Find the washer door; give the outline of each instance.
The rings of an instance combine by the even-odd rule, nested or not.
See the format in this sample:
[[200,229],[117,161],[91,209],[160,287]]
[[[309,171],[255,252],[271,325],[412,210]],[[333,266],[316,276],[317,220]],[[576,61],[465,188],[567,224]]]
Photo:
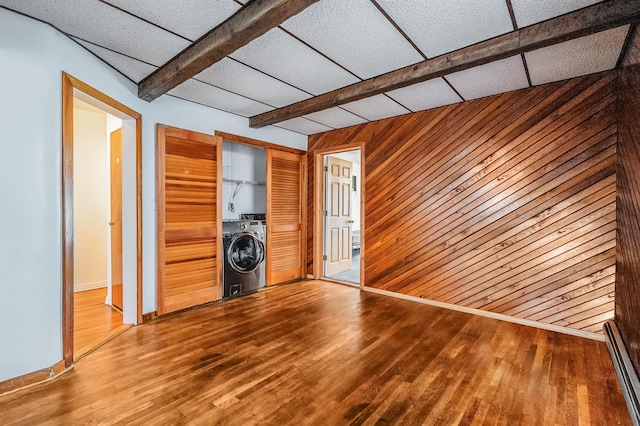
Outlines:
[[232,269],[240,273],[249,273],[257,269],[264,259],[264,243],[257,238],[254,234],[248,233],[239,233],[232,238],[227,251],[227,256],[228,262]]

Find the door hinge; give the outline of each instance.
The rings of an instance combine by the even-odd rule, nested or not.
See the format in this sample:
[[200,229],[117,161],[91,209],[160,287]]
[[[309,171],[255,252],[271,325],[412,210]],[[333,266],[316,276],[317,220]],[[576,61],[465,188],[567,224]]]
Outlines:
[[323,255],[323,256],[322,260],[325,261],[327,261],[328,260],[327,255]]
[[323,168],[325,172],[328,172],[328,166],[324,166]]
[[325,211],[323,212],[325,217],[329,216],[328,215],[328,211]]

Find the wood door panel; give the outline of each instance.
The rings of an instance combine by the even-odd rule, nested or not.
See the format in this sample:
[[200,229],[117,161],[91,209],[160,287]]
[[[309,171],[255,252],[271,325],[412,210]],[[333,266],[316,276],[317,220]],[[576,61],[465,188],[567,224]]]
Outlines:
[[[608,299],[615,293],[611,277],[617,220],[615,191],[617,144],[615,73],[602,73],[346,128],[309,136],[309,154],[366,141],[364,150],[365,246],[363,254],[365,285],[396,292],[586,330],[597,330],[597,322],[613,315]],[[307,238],[309,254],[320,244],[309,231]],[[314,188],[314,162],[309,162],[310,174],[309,188]],[[319,211],[312,196],[308,206],[314,213]],[[582,315],[582,311],[593,314],[591,319]]]
[[213,287],[208,287],[203,289],[175,295],[167,296],[164,303],[166,312],[172,312],[211,302],[218,297],[218,291],[217,293]]
[[123,301],[123,281],[122,258],[122,163],[122,128],[110,133],[109,143],[110,147],[110,215],[111,258],[111,290],[112,304],[122,311],[124,310]]
[[219,255],[218,226],[220,189],[217,184],[221,168],[218,160],[220,140],[209,135],[158,125],[158,159],[157,172],[158,184],[158,313],[162,314],[216,300],[221,294]]
[[199,259],[206,259],[208,258],[213,259],[216,252],[216,242],[212,239],[204,242],[171,243],[166,244],[165,253],[165,260],[167,264]]
[[329,190],[329,195],[325,198],[328,205],[324,207],[327,212],[324,228],[329,230],[328,239],[328,245],[323,249],[326,256],[325,269],[325,275],[329,277],[348,270],[352,269],[352,253],[351,246],[352,234],[351,223],[353,223],[351,215],[351,179],[353,164],[349,161],[328,154],[326,158],[327,169],[326,186]]
[[267,238],[266,265],[267,285],[271,285],[302,278],[304,273],[303,221],[302,194],[304,175],[303,155],[267,149]]

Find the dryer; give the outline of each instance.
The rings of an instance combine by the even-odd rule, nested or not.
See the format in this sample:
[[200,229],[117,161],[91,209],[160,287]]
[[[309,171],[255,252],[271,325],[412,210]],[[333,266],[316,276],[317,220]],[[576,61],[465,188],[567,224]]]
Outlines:
[[223,297],[234,297],[255,291],[266,286],[265,273],[265,229],[264,222],[253,220],[240,220],[236,221],[223,222],[223,243],[224,259],[223,282]]

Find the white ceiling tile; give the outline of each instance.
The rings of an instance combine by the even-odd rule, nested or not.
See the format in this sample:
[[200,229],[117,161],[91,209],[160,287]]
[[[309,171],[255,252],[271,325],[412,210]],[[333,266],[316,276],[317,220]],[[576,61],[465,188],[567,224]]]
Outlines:
[[157,66],[162,65],[189,45],[188,41],[97,0],[41,0],[37,1],[11,0],[1,0],[0,4],[9,8],[49,23],[66,33]]
[[341,128],[364,123],[368,121],[341,108],[333,107],[321,111],[305,115],[306,118],[333,128]]
[[386,93],[391,97],[400,103],[413,111],[417,111],[429,109],[451,104],[463,101],[448,84],[441,78],[437,78]]
[[378,2],[392,18],[422,51],[426,56],[430,58],[512,31],[513,27],[505,0],[378,0]]
[[286,21],[282,26],[304,41],[363,79],[375,76],[418,62],[424,59],[395,28],[370,0],[324,0],[316,3],[299,14]]
[[275,126],[307,135],[319,133],[334,130],[331,128],[307,119],[300,117],[298,117],[275,124]]
[[274,109],[266,105],[241,96],[192,79],[191,79],[168,92],[171,95],[235,114],[248,117]]
[[520,28],[555,17],[599,2],[603,0],[512,0],[511,0],[513,9],[517,24]]
[[111,4],[136,15],[193,41],[210,31],[235,13],[241,6],[232,0],[183,0],[179,1],[165,0],[106,0]]
[[627,25],[565,42],[526,53],[525,55],[532,83],[538,85],[603,71],[615,68],[618,59],[629,28]]
[[120,54],[78,39],[73,39],[133,81],[137,83],[157,69],[156,67]]
[[381,94],[341,105],[343,108],[352,112],[360,116],[372,121],[409,113],[411,112],[391,99],[384,95]]
[[220,61],[196,76],[195,78],[233,92],[259,101],[277,107],[282,107],[311,97],[312,96],[291,86],[229,58],[225,58]]
[[232,54],[229,56],[257,69],[315,95],[327,92],[359,81],[357,78],[317,53],[280,29],[275,28]]
[[479,98],[496,94],[503,93],[523,88],[528,87],[528,82],[521,57],[519,55],[448,75],[447,79],[466,100]]

